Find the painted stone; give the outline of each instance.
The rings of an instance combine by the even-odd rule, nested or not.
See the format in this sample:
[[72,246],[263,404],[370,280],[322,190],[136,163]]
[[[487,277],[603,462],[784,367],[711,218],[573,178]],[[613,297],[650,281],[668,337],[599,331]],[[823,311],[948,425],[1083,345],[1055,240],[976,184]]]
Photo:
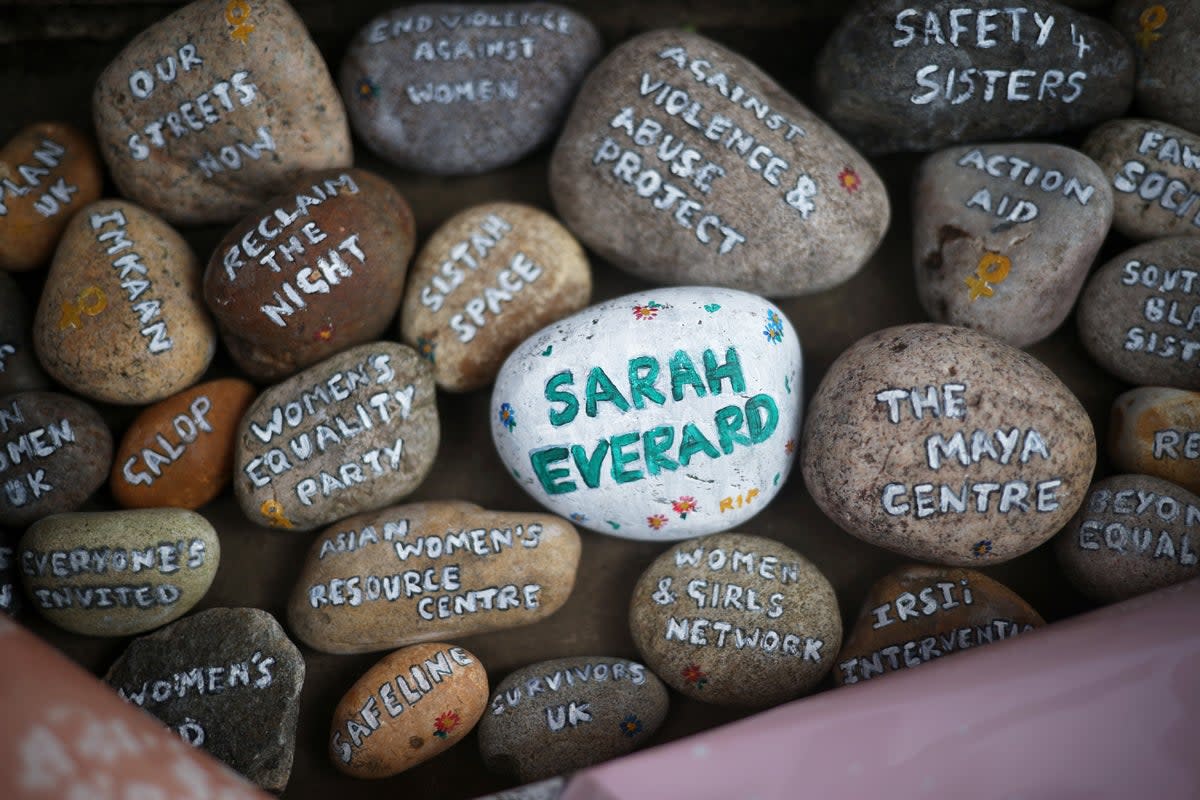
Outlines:
[[104,200],[86,207],[71,219],[52,262],[35,317],[33,339],[40,363],[53,378],[75,392],[106,403],[143,404],[159,401],[191,385],[205,372],[216,350],[216,330],[201,299],[200,266],[193,251],[179,233],[153,214],[126,201]]
[[1049,336],[1068,316],[1111,224],[1113,209],[1112,193],[1100,168],[1082,153],[1054,144],[1006,143],[956,147],[933,154],[922,164],[915,184],[914,257],[917,293],[924,310],[935,321],[972,328],[992,335],[1016,347],[1025,347]]
[[912,564],[900,567],[882,578],[871,587],[853,628],[839,653],[834,678],[838,685],[849,685],[870,680],[889,673],[914,668],[932,660],[1022,634],[1044,625],[1042,617],[1023,600],[1004,585],[975,570]]
[[1124,113],[1133,99],[1135,57],[1119,33],[1103,21],[1048,0],[1026,0],[1013,6],[966,5],[956,0],[932,0],[915,5],[905,0],[881,0],[859,5],[844,16],[820,54],[816,68],[817,103],[830,122],[868,153],[931,150],[960,142],[1040,136],[1096,124]]
[[1115,602],[1200,576],[1197,554],[1200,550],[1200,497],[1170,482],[1144,475],[1115,475],[1093,484],[1080,511],[1054,540],[1055,552],[1066,578],[1080,591],[1099,602]]
[[399,7],[373,18],[351,41],[338,80],[354,130],[376,154],[406,169],[441,175],[479,174],[513,163],[547,141],[557,129],[584,75],[601,54],[603,44],[595,28],[580,14],[557,5],[534,3],[485,5],[424,4]]
[[1200,393],[1163,387],[1139,387],[1121,394],[1114,401],[1111,410],[1109,432],[1109,453],[1115,468],[1122,472],[1154,476],[1179,485],[1194,493],[1200,492]]
[[31,341],[31,320],[29,311],[30,305],[16,282],[6,273],[0,272],[0,396],[11,393],[46,388],[49,382],[36,358]]
[[20,568],[25,589],[33,607],[50,622],[71,632],[95,636],[126,636],[151,630],[179,618],[200,601],[214,580],[220,557],[220,544],[215,530],[205,518],[189,510],[164,508],[103,512],[80,512],[59,514],[40,520],[26,531],[19,544]]
[[751,62],[707,38],[674,29],[642,34],[616,48],[587,78],[576,100],[550,163],[550,190],[560,218],[590,248],[620,268],[654,283],[722,285],[771,296],[790,296],[820,291],[844,282],[861,269],[882,240],[891,213],[884,184],[867,161],[827,125]]
[[343,697],[333,713],[328,754],[337,769],[356,778],[382,778],[398,774],[441,753],[458,743],[478,722],[488,703],[488,681],[485,669],[473,654],[461,647],[440,643],[425,643],[404,648],[387,655],[364,674]]
[[238,429],[233,482],[237,501],[248,518],[260,525],[300,531],[312,530],[348,516],[393,504],[416,489],[432,469],[439,440],[439,425],[431,367],[408,347],[390,342],[374,342],[357,346],[334,356],[262,392],[244,416]]
[[930,324],[896,326],[868,335],[843,352],[828,370],[812,400],[804,432],[803,472],[808,490],[824,513],[851,535],[909,557],[954,566],[999,564],[1035,548],[1063,527],[1081,503],[1096,463],[1096,439],[1089,417],[1074,395],[1049,369],[1028,354],[969,329]]
[[416,260],[400,317],[399,336],[432,363],[437,386],[450,391],[471,391],[491,384],[504,360],[520,342],[539,329],[588,305],[593,282],[586,254],[571,234],[551,216],[533,207],[512,203],[491,203],[470,208],[451,218],[434,232]]
[[683,287],[652,290],[607,301],[553,324],[523,342],[502,366],[491,399],[492,436],[501,458],[522,488],[551,511],[591,530],[624,538],[669,541],[730,529],[755,515],[776,495],[790,471],[799,434],[803,386],[800,341],[790,323],[777,307],[761,298],[731,289]]
[[83,504],[104,481],[113,458],[113,441],[108,426],[95,410],[82,401],[64,394],[36,391],[8,395],[0,401],[0,524],[21,529],[46,516],[74,510]]
[[667,689],[661,681],[643,665],[625,659],[583,656],[544,661],[515,671],[497,685],[479,727],[480,751],[488,770],[511,775],[523,783],[577,770],[631,752],[647,743],[664,720],[669,704]]
[[463,501],[434,501],[393,507],[340,521],[315,539],[288,602],[288,625],[301,641],[320,652],[355,653],[385,650],[432,639],[444,640],[538,622],[561,608],[574,586],[581,548],[578,533],[564,520],[549,515],[520,512],[493,512]]
[[1113,119],[1089,133],[1081,149],[1099,164],[1113,187],[1114,206],[1113,229],[1128,237],[1139,240],[1181,235],[1200,235],[1200,181],[1194,173],[1200,162],[1200,136],[1154,119]]
[[1192,331],[1200,322],[1200,237],[1170,237],[1141,244],[1116,256],[1093,272],[1079,299],[1077,318],[1080,339],[1091,357],[1108,372],[1130,383],[1200,390],[1200,337]]
[[727,532],[675,544],[648,567],[635,586],[629,610],[632,638],[646,665],[670,687],[691,698],[720,705],[763,707],[791,700],[813,689],[833,666],[842,638],[842,625],[834,589],[817,567],[797,552],[768,538]]
[[0,614],[16,617],[22,611],[23,603],[22,593],[18,575],[16,554],[18,539],[13,535],[0,531]]
[[103,177],[96,148],[89,138],[73,126],[59,122],[40,122],[21,129],[0,150],[0,270],[22,271],[39,267],[49,261],[68,220],[75,211],[99,199],[102,191]]
[[138,34],[99,76],[93,95],[93,114],[100,150],[122,195],[178,224],[230,223],[285,187],[302,172],[349,166],[352,161],[350,134],[344,108],[325,63],[299,16],[285,0],[196,0]]
[[1200,130],[1200,98],[1194,86],[1194,77],[1200,70],[1200,7],[1188,0],[1116,0],[1111,13],[1112,24],[1129,42],[1136,57],[1137,75],[1135,86],[1135,100],[1140,110],[1147,115],[1190,130]]
[[254,608],[214,608],[197,613],[132,642],[103,678],[124,700],[148,712],[190,744],[206,752],[262,788],[279,793],[286,787],[292,766],[301,693],[305,676],[305,661],[272,614]]
[[353,345],[375,340],[388,328],[401,302],[408,263],[415,244],[415,222],[409,205],[391,183],[371,173],[351,168],[306,174],[293,181],[283,192],[249,214],[219,243],[204,273],[204,294],[231,355],[245,373],[261,381],[279,380]]
[[256,396],[254,387],[242,379],[226,378],[200,384],[145,409],[131,424],[118,447],[110,477],[110,486],[116,503],[127,508],[170,507],[196,509],[212,500],[228,486],[232,473],[236,431],[242,416]]

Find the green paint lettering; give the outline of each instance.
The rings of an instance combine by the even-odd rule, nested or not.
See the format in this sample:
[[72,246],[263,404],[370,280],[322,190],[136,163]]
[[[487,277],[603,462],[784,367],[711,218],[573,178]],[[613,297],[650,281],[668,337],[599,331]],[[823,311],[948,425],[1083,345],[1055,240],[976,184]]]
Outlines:
[[761,443],[771,436],[776,429],[779,418],[777,406],[772,397],[766,394],[757,394],[748,401],[745,406],[745,414],[750,440],[755,444]]
[[705,350],[702,355],[706,378],[710,392],[714,395],[719,395],[721,391],[721,381],[725,379],[729,380],[731,392],[735,394],[745,392],[746,388],[744,376],[742,371],[738,354],[734,347],[729,347],[726,351],[724,365],[718,365],[714,353],[710,350]]
[[747,435],[736,433],[745,424],[742,409],[734,405],[730,405],[719,409],[714,416],[720,448],[727,455],[733,452],[735,444],[751,445],[751,440]]
[[662,425],[654,428],[642,434],[644,457],[647,472],[652,476],[657,475],[663,470],[674,471],[678,466],[676,462],[665,454],[670,448],[674,441],[675,431],[673,426]]
[[601,468],[609,449],[609,442],[605,439],[599,440],[589,457],[581,444],[571,445],[571,454],[585,484],[590,488],[595,488],[599,486]]
[[586,386],[586,416],[591,417],[596,417],[598,403],[602,401],[610,402],[623,412],[629,410],[629,404],[601,367],[595,366],[589,373]]
[[666,401],[664,395],[654,387],[660,370],[658,361],[654,358],[647,356],[643,356],[630,359],[628,367],[628,371],[632,403],[638,409],[644,409],[643,397],[660,406]]
[[545,386],[544,395],[546,400],[550,402],[561,402],[565,406],[561,409],[550,408],[549,413],[549,420],[553,426],[558,427],[568,424],[576,418],[579,407],[578,399],[570,391],[562,391],[559,387],[573,385],[573,374],[569,371],[564,371],[552,376]]
[[706,396],[704,385],[692,361],[685,351],[679,350],[671,357],[670,364],[672,397],[676,402],[683,399],[685,386],[692,386],[698,398]]
[[625,465],[638,461],[638,454],[636,450],[628,453],[623,449],[638,442],[639,435],[636,431],[615,436],[611,438],[611,462],[610,466],[613,479],[619,484],[628,483],[642,479],[644,475],[643,470],[630,470],[624,469]]
[[696,426],[694,423],[687,423],[683,429],[678,459],[681,466],[688,466],[693,455],[699,452],[703,452],[711,458],[715,459],[720,457],[720,453]]
[[529,455],[531,465],[544,491],[548,494],[553,495],[570,493],[577,489],[577,485],[572,481],[563,479],[568,478],[570,474],[569,470],[565,468],[551,468],[550,465],[564,460],[569,456],[566,447],[557,446],[531,451]]

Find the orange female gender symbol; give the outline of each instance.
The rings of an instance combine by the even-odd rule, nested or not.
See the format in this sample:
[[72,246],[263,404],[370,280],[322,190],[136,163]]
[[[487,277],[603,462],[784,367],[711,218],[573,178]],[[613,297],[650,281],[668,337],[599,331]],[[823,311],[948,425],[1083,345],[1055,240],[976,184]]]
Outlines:
[[271,527],[292,528],[294,527],[293,523],[285,517],[282,504],[276,500],[272,499],[264,501],[260,508],[261,513],[268,519]]
[[1007,278],[1011,268],[1011,261],[1008,257],[1001,254],[989,251],[984,254],[978,263],[975,275],[967,278],[965,282],[969,289],[969,300],[973,302],[980,297],[992,297],[996,290],[989,284],[1002,282]]
[[230,0],[226,7],[225,14],[225,21],[234,28],[230,33],[231,38],[240,41],[244,44],[248,42],[249,34],[255,30],[255,26],[247,21],[251,13],[251,8],[247,0]]
[[1156,4],[1145,9],[1139,17],[1140,31],[1135,37],[1140,47],[1144,50],[1148,50],[1151,44],[1161,38],[1162,34],[1156,32],[1166,24],[1169,15],[1167,10],[1162,4]]

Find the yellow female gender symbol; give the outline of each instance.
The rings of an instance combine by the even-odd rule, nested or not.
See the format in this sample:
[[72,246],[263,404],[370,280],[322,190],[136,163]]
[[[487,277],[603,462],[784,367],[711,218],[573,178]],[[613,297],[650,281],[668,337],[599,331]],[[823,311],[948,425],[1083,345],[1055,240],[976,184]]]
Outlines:
[[104,311],[107,306],[107,297],[102,289],[94,285],[86,288],[80,292],[75,303],[67,302],[62,303],[59,330],[82,327],[82,315],[95,316]]
[[225,21],[234,28],[230,33],[231,38],[240,41],[244,44],[248,42],[249,34],[255,30],[255,26],[249,23],[248,19],[251,13],[251,8],[247,0],[230,0],[226,7],[225,14]]
[[980,297],[990,297],[994,295],[994,288],[989,284],[1003,282],[1007,277],[1011,268],[1011,261],[1008,257],[1001,254],[989,251],[982,256],[977,266],[975,276],[966,278],[965,282],[969,289],[969,300],[973,302]]
[[261,513],[268,519],[271,527],[292,528],[294,527],[293,523],[284,516],[284,510],[282,504],[276,500],[273,499],[264,501],[260,508]]
[[1143,50],[1148,50],[1151,44],[1161,38],[1161,34],[1156,31],[1165,25],[1168,19],[1168,11],[1162,4],[1156,4],[1145,9],[1139,17],[1140,31],[1135,38]]

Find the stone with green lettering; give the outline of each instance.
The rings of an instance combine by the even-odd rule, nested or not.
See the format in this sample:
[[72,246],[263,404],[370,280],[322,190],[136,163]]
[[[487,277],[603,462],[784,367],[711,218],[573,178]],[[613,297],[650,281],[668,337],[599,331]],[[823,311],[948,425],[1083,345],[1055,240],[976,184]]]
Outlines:
[[550,510],[594,531],[631,539],[671,541],[730,529],[762,511],[787,480],[799,437],[803,387],[801,349],[797,334],[778,307],[757,296],[735,290],[709,287],[659,288],[621,297],[588,308],[539,331],[520,345],[502,367],[493,392],[490,413],[493,438],[502,460],[521,487]]

